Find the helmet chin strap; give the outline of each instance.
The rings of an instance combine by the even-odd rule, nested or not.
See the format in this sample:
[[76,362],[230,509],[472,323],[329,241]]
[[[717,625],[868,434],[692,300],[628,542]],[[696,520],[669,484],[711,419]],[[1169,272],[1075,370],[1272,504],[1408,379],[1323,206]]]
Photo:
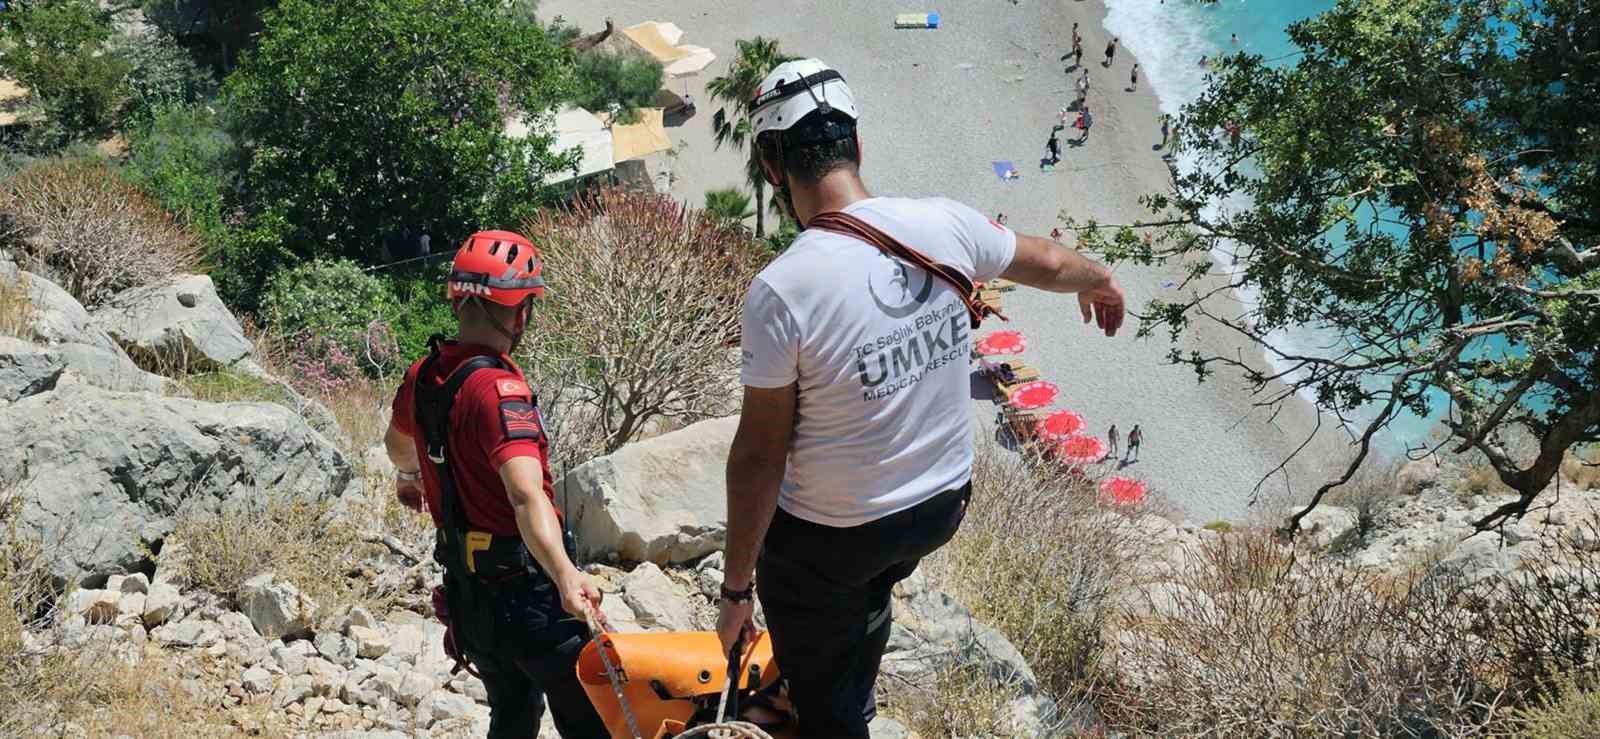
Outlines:
[[487,324],[511,342],[506,354],[513,354],[518,346],[525,332],[530,304],[525,300],[518,308],[515,326],[513,330],[507,330],[488,310],[483,304],[481,298],[475,297],[468,299],[475,306]]

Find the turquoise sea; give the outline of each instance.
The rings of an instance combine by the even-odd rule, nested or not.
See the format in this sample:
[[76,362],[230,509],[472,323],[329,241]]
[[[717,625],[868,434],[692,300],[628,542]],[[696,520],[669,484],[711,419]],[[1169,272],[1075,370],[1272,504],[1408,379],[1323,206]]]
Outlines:
[[[1205,84],[1206,69],[1198,64],[1202,56],[1213,57],[1242,50],[1262,56],[1272,64],[1293,64],[1297,54],[1285,33],[1289,24],[1324,12],[1334,5],[1333,0],[1222,0],[1212,3],[1189,0],[1106,0],[1108,11],[1106,26],[1138,59],[1160,99],[1163,112],[1174,113],[1194,99]],[[1424,444],[1435,420],[1408,416],[1397,419],[1379,440],[1380,449],[1398,457],[1408,445]],[[1285,349],[1314,352],[1325,343],[1309,330],[1291,330],[1271,337],[1275,344]],[[1248,294],[1240,297],[1247,301],[1253,299]]]

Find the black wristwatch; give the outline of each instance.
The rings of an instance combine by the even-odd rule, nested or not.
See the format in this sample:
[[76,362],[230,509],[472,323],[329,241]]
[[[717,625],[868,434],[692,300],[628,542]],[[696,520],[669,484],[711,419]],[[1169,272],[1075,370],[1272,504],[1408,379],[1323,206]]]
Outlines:
[[754,583],[750,583],[745,589],[736,591],[730,589],[725,585],[720,586],[720,599],[723,600],[736,603],[741,602],[749,602],[753,600]]

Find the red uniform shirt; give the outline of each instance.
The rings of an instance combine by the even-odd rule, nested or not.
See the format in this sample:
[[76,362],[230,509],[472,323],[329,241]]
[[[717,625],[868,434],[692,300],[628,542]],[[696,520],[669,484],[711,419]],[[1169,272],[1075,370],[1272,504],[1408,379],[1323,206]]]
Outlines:
[[[533,409],[531,393],[515,363],[488,347],[451,341],[440,345],[440,359],[431,367],[426,382],[442,384],[459,365],[477,355],[497,356],[515,371],[487,368],[476,371],[462,386],[452,406],[447,432],[448,455],[460,499],[471,528],[500,536],[519,536],[514,513],[497,469],[513,457],[537,457],[543,474],[543,489],[554,505],[553,485],[548,466],[548,444],[538,412]],[[393,401],[393,422],[396,428],[413,439],[421,465],[426,504],[436,526],[443,526],[440,482],[434,464],[428,459],[424,434],[417,424],[414,401],[416,376],[425,358],[411,365]]]

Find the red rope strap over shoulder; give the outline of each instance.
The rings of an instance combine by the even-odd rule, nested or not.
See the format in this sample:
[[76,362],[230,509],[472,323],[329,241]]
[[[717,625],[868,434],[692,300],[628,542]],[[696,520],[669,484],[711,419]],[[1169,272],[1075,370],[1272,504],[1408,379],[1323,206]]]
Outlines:
[[935,261],[860,218],[840,211],[831,211],[816,215],[806,227],[825,230],[854,238],[874,246],[884,253],[920,268],[954,288],[965,304],[974,329],[978,328],[983,319],[991,315],[1008,320],[1000,311],[980,298],[972,281],[958,269]]

